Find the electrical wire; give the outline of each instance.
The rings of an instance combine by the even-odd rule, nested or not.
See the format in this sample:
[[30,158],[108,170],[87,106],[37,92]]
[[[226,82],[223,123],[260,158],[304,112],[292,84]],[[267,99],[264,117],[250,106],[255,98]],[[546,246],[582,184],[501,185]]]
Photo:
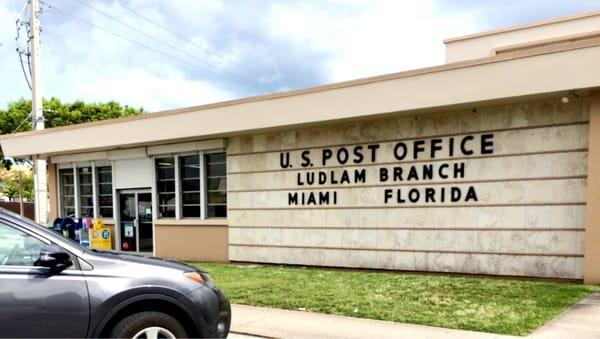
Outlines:
[[23,14],[23,11],[24,13],[27,7],[28,9],[29,4],[29,0],[27,0],[24,5],[22,9],[21,10],[17,12],[17,19],[16,17],[17,23],[20,20]]
[[[30,22],[22,20],[23,14],[27,15],[27,12],[30,7],[30,0],[28,0],[24,6],[19,12],[15,22],[16,28],[16,35],[15,39],[17,46],[16,50],[19,56],[19,59],[22,71],[27,84],[30,90],[32,90],[31,80],[32,76],[31,61],[30,62],[31,55],[30,46],[29,44],[32,38]],[[24,26],[26,30],[27,41],[26,42],[26,50],[24,50],[19,46],[19,42],[21,37],[20,32],[22,26]],[[25,123],[31,119],[32,115],[30,112],[13,130],[11,133],[17,132]],[[27,55],[27,61],[29,72],[29,77],[27,74],[24,63],[23,59],[23,55]]]
[[111,31],[84,19],[80,18],[62,10],[56,6],[48,4],[45,2],[40,0],[40,2],[48,7],[48,9],[52,10],[59,14],[69,17],[96,28],[110,34],[120,38],[134,44],[140,47],[145,48],[163,56],[176,60],[182,63],[186,64],[199,70],[206,71],[206,68],[196,65],[184,59],[178,58],[178,57],[164,52],[129,38],[123,35]]
[[25,69],[22,57],[23,53],[18,51],[20,62],[21,68],[26,81],[28,86],[30,90],[32,90],[32,86],[30,81],[25,70]]
[[237,79],[243,81],[248,81],[247,79],[241,78],[237,75],[230,72],[224,69],[220,68],[213,64],[207,62],[186,51],[145,32],[138,28],[108,13],[81,0],[76,0],[81,4],[105,16],[110,19],[115,21],[153,40],[181,53],[202,63],[209,67],[213,67],[219,71]]
[[[16,28],[16,35],[15,39],[17,46],[16,50],[19,56],[20,65],[25,79],[27,83],[29,89],[32,90],[32,87],[30,79],[32,75],[30,60],[30,53],[28,44],[30,40],[30,29],[29,22],[21,20],[23,16],[23,14],[27,14],[27,10],[29,7],[30,2],[28,0],[25,5],[18,14],[15,22]],[[27,50],[26,52],[21,49],[19,45],[20,35],[20,30],[22,26],[26,26],[28,40],[27,41]],[[23,54],[27,55],[27,59],[29,71],[29,78],[26,71],[23,60]]]
[[31,47],[30,43],[33,37],[33,35],[31,31],[31,27],[29,23],[28,22],[26,26],[28,39],[26,45],[26,51],[25,55],[27,56],[27,61],[30,79],[33,79],[32,71],[31,58]]
[[112,19],[115,20],[144,35],[167,46],[172,49],[196,59],[206,65],[201,66],[178,57],[134,40],[124,35],[112,31],[81,18],[66,12],[55,6],[40,0],[41,3],[56,11],[60,14],[73,18],[82,22],[137,45],[153,51],[167,57],[172,58],[201,70],[205,71],[209,71],[216,74],[225,75],[236,81],[248,82],[248,80],[239,77],[225,70],[220,69],[199,59],[192,55],[170,44],[163,41],[128,24],[114,17],[109,14],[90,5],[85,4],[91,8],[98,11],[103,14]]
[[26,118],[22,120],[19,124],[11,133],[13,133],[17,132],[22,125],[31,118],[31,114],[29,114]]
[[26,52],[27,57],[27,61],[29,74],[30,79],[33,79],[31,60],[31,53],[29,45],[28,44],[27,50],[27,54]]
[[[124,5],[119,1],[117,1],[118,5],[122,8],[144,20],[157,27],[158,27],[174,36],[191,45],[195,47],[203,50],[207,53],[216,57],[250,74],[253,74],[253,72],[244,66],[229,59],[220,55],[217,53],[203,46],[197,44],[187,38],[163,25],[158,23],[147,17],[131,9]],[[77,1],[82,2],[81,0]]]

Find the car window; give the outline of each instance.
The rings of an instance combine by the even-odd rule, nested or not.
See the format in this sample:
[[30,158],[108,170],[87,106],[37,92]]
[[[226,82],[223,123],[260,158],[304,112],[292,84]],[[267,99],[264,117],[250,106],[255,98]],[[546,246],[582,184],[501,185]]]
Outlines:
[[35,261],[39,258],[40,249],[45,245],[42,241],[22,231],[4,224],[0,223],[0,265],[17,266],[33,266]]
[[39,236],[47,239],[51,242],[59,244],[66,243],[71,247],[75,247],[74,250],[87,251],[88,249],[81,246],[79,242],[72,239],[63,237],[62,234],[55,231],[51,228],[45,227],[35,223],[31,220],[9,211],[4,210],[3,213],[8,215],[12,217],[18,223],[22,223],[31,226],[35,229],[34,233],[44,233]]

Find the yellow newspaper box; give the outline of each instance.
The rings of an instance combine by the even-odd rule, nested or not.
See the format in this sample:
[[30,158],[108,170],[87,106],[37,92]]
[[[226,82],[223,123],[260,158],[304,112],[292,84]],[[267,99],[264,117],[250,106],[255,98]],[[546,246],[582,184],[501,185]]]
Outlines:
[[93,227],[90,231],[90,243],[91,248],[100,249],[112,250],[111,231],[109,228],[104,227],[103,220],[100,218],[94,221]]

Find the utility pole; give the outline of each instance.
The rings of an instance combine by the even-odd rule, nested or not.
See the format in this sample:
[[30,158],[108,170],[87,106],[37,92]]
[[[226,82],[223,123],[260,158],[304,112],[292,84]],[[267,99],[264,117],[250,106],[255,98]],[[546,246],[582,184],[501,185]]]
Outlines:
[[[30,20],[31,30],[31,35],[30,39],[31,47],[32,89],[32,129],[37,131],[45,129],[45,123],[43,115],[43,108],[41,88],[41,75],[39,58],[40,48],[40,24],[39,17],[40,11],[39,4],[39,0],[30,0],[31,10],[31,16]],[[45,159],[40,159],[38,155],[34,155],[33,161],[35,200],[35,221],[40,224],[44,225],[48,225],[47,216],[48,203],[47,190],[47,172]]]

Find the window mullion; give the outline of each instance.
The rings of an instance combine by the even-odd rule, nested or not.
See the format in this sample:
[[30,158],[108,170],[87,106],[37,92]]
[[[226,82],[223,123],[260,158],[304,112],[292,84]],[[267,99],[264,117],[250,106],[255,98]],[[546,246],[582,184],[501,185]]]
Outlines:
[[175,218],[178,219],[182,219],[181,190],[180,174],[179,161],[179,155],[174,155],[174,159],[175,189]]
[[206,219],[207,203],[206,181],[204,152],[199,152],[200,178],[199,177],[200,183],[200,205],[201,203],[200,215],[201,219]]
[[153,213],[152,214],[153,222],[154,222],[158,219],[159,211],[159,205],[158,182],[158,167],[156,163],[157,159],[156,155],[155,157],[152,157],[152,162],[154,167],[152,173],[152,181],[153,183],[151,188],[152,192],[152,209]]
[[91,165],[92,177],[92,198],[93,212],[93,216],[94,218],[98,218],[99,214],[99,206],[98,185],[98,177],[96,171],[95,163],[93,161]]
[[73,165],[73,180],[74,188],[73,186],[74,194],[74,203],[75,215],[76,219],[81,217],[80,212],[80,204],[79,179],[76,165]]
[[64,207],[63,203],[64,199],[64,194],[65,188],[63,187],[64,183],[62,181],[61,174],[59,166],[56,166],[55,171],[57,180],[56,181],[58,197],[57,202],[57,216],[59,217],[63,215],[64,213]]

